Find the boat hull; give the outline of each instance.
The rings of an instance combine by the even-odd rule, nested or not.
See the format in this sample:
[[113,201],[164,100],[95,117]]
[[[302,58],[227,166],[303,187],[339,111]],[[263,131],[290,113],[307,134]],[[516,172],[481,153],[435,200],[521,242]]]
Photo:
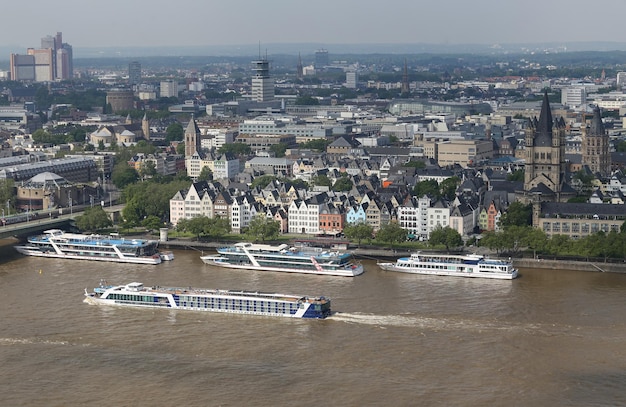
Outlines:
[[347,269],[337,270],[290,268],[286,265],[279,267],[272,267],[260,265],[258,266],[250,264],[234,264],[217,256],[202,256],[201,259],[205,264],[212,265],[224,268],[236,269],[253,270],[279,272],[332,276],[353,277],[357,276],[363,273],[364,270],[362,264],[356,264],[352,267]]
[[229,313],[281,317],[313,319],[322,319],[331,315],[330,306],[330,299],[323,297],[307,297],[296,295],[239,291],[184,288],[174,288],[156,287],[146,288],[140,283],[131,283],[124,286],[108,286],[102,285],[89,294],[85,288],[85,297],[84,302],[94,305],[104,305],[139,308],[161,308],[224,313]]
[[440,270],[430,270],[415,268],[414,267],[410,268],[397,267],[394,263],[378,263],[378,266],[382,269],[386,271],[400,272],[412,274],[447,276],[471,278],[480,278],[495,279],[512,280],[518,276],[517,270],[511,273],[476,272],[459,272]]
[[160,264],[162,260],[160,256],[144,257],[116,257],[94,256],[65,253],[47,252],[43,252],[35,248],[32,248],[28,246],[15,246],[14,248],[20,253],[28,256],[43,257],[64,259],[79,260],[100,261],[118,263],[123,263],[144,264],[153,265]]

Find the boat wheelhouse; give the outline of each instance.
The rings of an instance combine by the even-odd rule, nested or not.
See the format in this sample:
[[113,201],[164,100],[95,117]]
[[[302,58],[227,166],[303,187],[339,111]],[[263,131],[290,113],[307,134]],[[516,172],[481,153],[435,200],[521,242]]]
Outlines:
[[512,279],[516,278],[518,274],[518,270],[514,268],[511,260],[492,259],[476,254],[459,255],[414,253],[409,257],[404,257],[400,258],[394,263],[377,263],[384,270],[420,274],[425,274],[445,276],[472,277],[499,279]]
[[159,264],[162,260],[158,248],[158,241],[142,239],[127,239],[112,235],[106,236],[102,235],[70,233],[57,229],[45,230],[41,235],[28,237],[26,244],[14,246],[16,250],[23,254],[31,256],[48,257],[68,259],[93,260],[125,263],[148,264]]
[[101,282],[100,286],[95,288],[90,294],[85,288],[85,303],[124,306],[162,308],[188,310],[287,317],[300,318],[325,318],[331,314],[331,304],[330,299],[323,297],[311,297],[285,294],[209,289],[150,287],[146,287],[141,283],[135,282],[124,285],[114,286]]
[[307,246],[298,247],[285,244],[277,245],[257,244],[242,242],[230,246],[217,249],[217,255],[209,255],[200,257],[206,264],[229,268],[311,274],[353,277],[363,273],[363,265],[356,263],[352,254],[344,252],[328,250]]

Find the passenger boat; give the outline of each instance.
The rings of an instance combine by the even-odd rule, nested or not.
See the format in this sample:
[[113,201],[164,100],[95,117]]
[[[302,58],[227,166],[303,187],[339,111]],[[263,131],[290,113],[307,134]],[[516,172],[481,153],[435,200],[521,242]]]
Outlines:
[[514,268],[510,260],[489,259],[481,255],[473,254],[462,255],[432,254],[414,253],[409,257],[404,257],[400,258],[394,263],[378,263],[379,267],[384,270],[410,273],[446,276],[471,277],[475,277],[497,279],[515,279],[518,275],[518,270]]
[[355,261],[353,256],[349,253],[334,251],[330,251],[310,246],[292,247],[286,244],[277,245],[257,244],[242,242],[230,246],[217,249],[217,255],[200,256],[204,263],[221,267],[242,269],[314,274],[319,275],[345,276],[352,277],[363,273],[363,266]]
[[158,241],[141,239],[126,239],[113,235],[106,236],[98,235],[89,235],[65,232],[58,229],[45,230],[41,235],[28,237],[26,244],[15,246],[16,251],[31,256],[48,257],[68,259],[93,260],[123,263],[150,264],[160,264],[162,259],[158,250]]
[[85,302],[93,304],[102,304],[122,306],[149,307],[217,312],[290,317],[297,318],[325,318],[331,314],[331,304],[330,299],[323,297],[311,297],[283,294],[210,289],[146,287],[141,283],[135,282],[124,285],[114,286],[101,282],[100,286],[95,288],[90,294],[85,288]]
[[161,260],[166,261],[170,261],[174,259],[174,253],[170,251],[160,251],[159,255],[160,255]]

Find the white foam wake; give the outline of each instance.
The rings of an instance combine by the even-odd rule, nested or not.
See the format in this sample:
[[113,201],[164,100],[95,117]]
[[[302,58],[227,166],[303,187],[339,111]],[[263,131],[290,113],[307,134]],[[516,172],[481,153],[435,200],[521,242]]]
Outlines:
[[383,327],[407,327],[437,330],[475,330],[479,331],[486,330],[537,330],[536,326],[528,324],[522,325],[513,325],[497,321],[464,320],[449,318],[437,318],[423,317],[415,315],[384,315],[336,312],[328,319],[342,322],[356,324],[371,325]]

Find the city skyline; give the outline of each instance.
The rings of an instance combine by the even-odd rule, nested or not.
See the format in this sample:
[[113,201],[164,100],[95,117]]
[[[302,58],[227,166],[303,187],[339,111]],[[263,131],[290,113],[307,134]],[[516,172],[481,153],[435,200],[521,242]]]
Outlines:
[[0,29],[0,48],[11,48],[17,51],[30,47],[38,47],[40,39],[46,33],[61,31],[76,48],[155,47],[189,47],[283,43],[306,43],[330,47],[334,44],[482,44],[486,45],[507,44],[592,42],[622,42],[621,17],[626,10],[626,3],[620,0],[602,0],[594,5],[598,10],[590,9],[589,3],[581,0],[526,1],[513,4],[491,0],[477,0],[473,2],[450,0],[443,4],[391,0],[384,3],[369,0],[338,2],[323,0],[307,4],[307,12],[299,2],[277,1],[270,3],[235,0],[220,3],[196,1],[187,2],[192,6],[185,8],[173,8],[172,3],[161,0],[130,2],[116,0],[91,4],[86,8],[84,3],[73,0],[50,2],[34,0],[27,3],[9,3],[2,8],[5,16],[21,16],[17,18],[7,18]]

